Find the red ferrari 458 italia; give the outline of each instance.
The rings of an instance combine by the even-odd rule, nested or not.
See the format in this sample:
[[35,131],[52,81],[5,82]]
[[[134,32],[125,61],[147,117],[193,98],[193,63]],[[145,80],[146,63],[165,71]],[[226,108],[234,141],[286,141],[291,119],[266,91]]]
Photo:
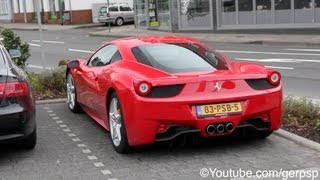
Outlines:
[[110,131],[110,136],[114,149],[120,153],[128,152],[129,147],[174,139],[178,136],[193,133],[199,134],[203,137],[227,136],[233,134],[238,130],[254,132],[257,136],[262,138],[266,137],[279,128],[282,114],[282,95],[281,76],[279,72],[254,63],[244,62],[234,62],[203,43],[197,40],[186,37],[170,36],[146,36],[121,39],[105,43],[87,60],[78,59],[68,62],[66,71],[68,102],[68,106],[72,112],[77,112],[82,109],[99,124]]

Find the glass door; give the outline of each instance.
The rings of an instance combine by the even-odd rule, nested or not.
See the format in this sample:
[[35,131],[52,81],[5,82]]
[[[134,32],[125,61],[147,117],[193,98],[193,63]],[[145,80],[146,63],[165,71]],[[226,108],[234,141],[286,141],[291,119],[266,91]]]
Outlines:
[[313,18],[313,5],[312,0],[294,0],[294,5],[295,23],[312,23],[314,21]]
[[291,0],[274,0],[275,2],[275,23],[278,24],[287,23],[291,23]]
[[212,17],[213,19],[212,10],[212,1],[210,0],[180,0],[178,6],[179,4],[179,29],[184,30],[212,30],[213,28],[213,22]]
[[256,0],[256,24],[271,24],[272,22],[272,13],[271,4],[272,6],[271,0]]
[[159,24],[159,28],[165,30],[169,30],[171,29],[171,25],[170,8],[170,1],[168,0],[158,0],[157,3],[157,17]]
[[57,19],[57,15],[56,12],[57,12],[56,8],[56,4],[55,0],[49,0],[50,14],[50,19]]
[[143,27],[147,28],[148,26],[148,20],[147,16],[148,4],[146,0],[137,0],[136,3],[135,11],[136,21],[136,26],[139,27]]

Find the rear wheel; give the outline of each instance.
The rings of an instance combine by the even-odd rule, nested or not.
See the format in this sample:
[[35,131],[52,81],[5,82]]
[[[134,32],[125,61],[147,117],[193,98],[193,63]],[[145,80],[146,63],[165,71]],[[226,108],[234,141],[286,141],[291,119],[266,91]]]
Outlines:
[[117,26],[121,26],[125,23],[124,22],[123,18],[117,18],[116,21],[115,21]]
[[76,88],[75,86],[73,77],[71,73],[68,73],[67,78],[67,84],[66,82],[67,88],[67,103],[70,110],[75,113],[80,112],[81,110],[80,106],[77,101],[76,92]]
[[117,93],[112,93],[109,103],[109,119],[110,137],[111,141],[116,152],[123,154],[124,153],[128,153],[129,149],[129,146],[127,138],[125,125],[124,120],[122,113],[123,114],[120,102],[116,94]]

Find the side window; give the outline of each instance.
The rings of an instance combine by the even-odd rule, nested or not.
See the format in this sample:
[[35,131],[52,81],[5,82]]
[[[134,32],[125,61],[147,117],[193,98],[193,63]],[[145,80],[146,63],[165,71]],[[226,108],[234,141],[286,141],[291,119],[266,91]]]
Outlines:
[[102,13],[107,13],[107,7],[101,7],[99,12]]
[[132,11],[130,7],[128,6],[120,6],[120,11]]
[[110,65],[111,64],[118,61],[122,59],[122,57],[119,50],[117,50],[117,51],[113,56],[110,61]]
[[117,47],[113,45],[107,45],[96,52],[90,59],[87,65],[90,66],[96,67],[100,66],[104,66],[110,63],[110,62],[117,53],[118,51]]
[[118,6],[110,6],[109,9],[110,12],[118,12],[119,10],[118,11]]

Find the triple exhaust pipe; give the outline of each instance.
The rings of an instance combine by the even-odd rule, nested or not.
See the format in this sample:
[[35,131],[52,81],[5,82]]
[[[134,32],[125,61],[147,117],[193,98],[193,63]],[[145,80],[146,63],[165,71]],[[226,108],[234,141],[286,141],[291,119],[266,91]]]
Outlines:
[[225,124],[219,123],[221,124],[212,124],[207,126],[206,131],[207,133],[211,135],[217,133],[219,134],[224,133],[229,133],[233,131],[234,130],[234,126],[233,123],[229,123]]

